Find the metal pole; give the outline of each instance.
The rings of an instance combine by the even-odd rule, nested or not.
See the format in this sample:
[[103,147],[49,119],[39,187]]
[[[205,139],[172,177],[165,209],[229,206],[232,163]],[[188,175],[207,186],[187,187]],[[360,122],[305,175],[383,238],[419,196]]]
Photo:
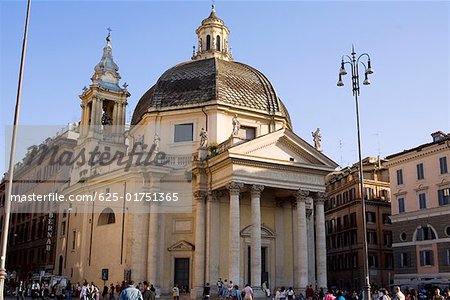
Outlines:
[[20,105],[22,86],[23,73],[25,60],[27,41],[29,17],[30,14],[31,0],[28,0],[23,41],[20,67],[18,85],[16,102],[14,119],[11,142],[11,149],[9,163],[8,180],[8,184],[4,209],[4,219],[2,233],[1,253],[0,262],[0,299],[4,299],[4,291],[6,275],[6,256],[9,232],[9,226],[11,210],[11,199],[13,179],[15,155],[16,140],[20,109]]
[[356,113],[357,129],[358,145],[359,163],[360,191],[362,206],[363,233],[364,241],[363,245],[364,257],[365,286],[363,287],[364,293],[364,300],[370,300],[370,281],[369,277],[368,256],[367,229],[366,218],[365,198],[364,193],[365,195],[364,186],[363,167],[361,149],[361,140],[360,125],[359,108],[358,93],[355,93]]

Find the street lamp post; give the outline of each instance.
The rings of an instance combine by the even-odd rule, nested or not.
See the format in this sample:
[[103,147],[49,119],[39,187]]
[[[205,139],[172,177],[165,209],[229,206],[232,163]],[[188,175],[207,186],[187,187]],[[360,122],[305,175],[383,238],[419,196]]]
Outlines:
[[[368,261],[367,225],[366,222],[365,192],[364,187],[363,167],[361,149],[361,134],[360,127],[359,104],[358,96],[360,95],[359,65],[361,64],[364,68],[364,78],[363,85],[369,85],[370,83],[368,75],[373,73],[373,69],[371,67],[371,62],[370,57],[366,52],[357,57],[353,45],[351,56],[347,55],[342,56],[341,66],[339,73],[339,79],[337,83],[338,88],[344,86],[342,79],[347,73],[345,65],[349,64],[351,68],[352,84],[352,91],[355,98],[356,112],[357,138],[358,142],[359,168],[360,191],[362,207],[363,228],[364,244],[363,242],[364,258],[364,272],[365,276],[364,295],[364,300],[370,300],[370,285]],[[360,59],[367,58],[367,62],[365,63]]]
[[4,292],[5,282],[7,274],[6,269],[6,256],[9,232],[9,226],[11,210],[11,199],[14,170],[15,153],[17,130],[20,112],[20,105],[22,86],[23,73],[25,60],[27,41],[29,16],[30,14],[31,0],[27,0],[27,8],[23,41],[20,67],[17,93],[13,126],[11,142],[11,149],[9,161],[8,182],[6,194],[6,199],[4,207],[4,216],[1,241],[0,268],[0,299],[4,299]]

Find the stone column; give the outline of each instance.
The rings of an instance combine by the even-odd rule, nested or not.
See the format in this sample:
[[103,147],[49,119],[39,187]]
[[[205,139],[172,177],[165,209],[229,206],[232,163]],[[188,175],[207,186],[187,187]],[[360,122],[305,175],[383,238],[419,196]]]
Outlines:
[[309,194],[309,191],[304,190],[300,190],[295,194],[297,206],[297,223],[298,228],[297,245],[298,273],[296,277],[297,281],[296,283],[301,292],[304,292],[308,283],[308,254],[307,256],[308,248],[308,242],[306,220],[306,199]]
[[205,278],[204,279],[205,271],[205,219],[206,215],[205,204],[206,192],[202,191],[195,191],[194,194],[194,198],[196,205],[195,228],[195,241],[194,264],[194,279],[193,283],[194,287],[194,290],[191,294],[191,298],[195,299],[202,296],[203,287]]
[[[147,279],[150,283],[155,285],[159,284],[158,279],[158,260],[160,259],[159,252],[160,247],[159,228],[159,211],[158,202],[151,202],[148,226],[148,241],[147,264]],[[151,192],[159,192],[159,178],[156,183],[156,179],[152,179],[152,183]]]
[[108,126],[111,127],[108,129],[111,134],[111,139],[112,137],[114,142],[118,142],[118,130],[117,126],[118,122],[118,115],[119,111],[118,110],[118,105],[120,105],[116,102],[114,102],[113,110],[112,115],[112,124]]
[[326,193],[317,193],[317,196],[315,200],[316,222],[316,249],[317,267],[316,271],[317,277],[317,284],[319,288],[327,288],[326,251],[325,223],[324,208],[324,202],[326,198]]
[[230,196],[229,213],[229,239],[228,244],[229,248],[228,275],[228,279],[239,285],[240,277],[240,206],[239,199],[240,191],[244,183],[232,182],[226,187],[229,189]]
[[315,289],[316,283],[316,268],[315,245],[315,233],[314,210],[312,206],[312,201],[310,207],[307,202],[306,214],[307,218],[307,224],[308,246],[308,284],[312,284]]
[[261,283],[261,221],[260,200],[260,196],[265,186],[259,185],[253,185],[251,189],[251,218],[252,222],[251,241],[251,286],[256,288],[260,291]]
[[91,107],[90,109],[88,118],[90,118],[89,133],[90,137],[91,136],[95,133],[97,129],[96,126],[97,126],[95,117],[97,112],[97,98],[95,97],[93,97],[91,101]]
[[86,133],[86,129],[88,124],[87,113],[88,108],[86,104],[82,103],[80,106],[82,110],[81,119],[79,130],[80,130],[80,138],[85,137]]
[[116,127],[117,125],[117,132],[119,140],[120,143],[124,142],[124,134],[123,136],[125,129],[125,123],[123,120],[124,111],[123,110],[124,104],[120,102],[118,104],[118,117]]
[[214,190],[214,191],[208,193],[207,204],[207,224],[206,228],[207,232],[206,244],[207,242],[206,253],[206,273],[205,280],[210,283],[212,289],[216,289],[216,287],[213,283],[217,281],[219,277],[220,240],[220,206],[219,199],[221,195],[221,191]]
[[[276,207],[275,210],[275,230],[277,234],[275,241],[275,275],[275,280],[272,280],[273,286],[270,286],[272,291],[272,287],[284,286],[289,285],[286,280],[287,269],[285,266],[285,261],[286,257],[285,252],[285,236],[286,232],[284,222],[284,210],[283,206],[284,202],[281,200],[275,200]],[[287,238],[291,238],[291,236]]]

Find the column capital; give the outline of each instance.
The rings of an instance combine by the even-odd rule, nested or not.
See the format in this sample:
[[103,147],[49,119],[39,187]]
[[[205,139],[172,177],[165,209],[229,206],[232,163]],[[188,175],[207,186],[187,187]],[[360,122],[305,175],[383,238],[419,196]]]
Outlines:
[[252,185],[251,188],[251,194],[253,195],[257,195],[259,196],[264,189],[264,186],[262,185]]
[[243,187],[244,185],[243,183],[239,182],[238,182],[233,181],[228,184],[227,183],[227,188],[229,191],[231,195],[238,195]]
[[323,205],[327,197],[326,198],[326,193],[324,192],[317,192],[314,201],[317,204],[321,204]]
[[195,200],[201,202],[199,201],[204,201],[207,195],[207,192],[203,191],[195,191],[193,194],[193,196]]
[[217,202],[219,199],[223,194],[223,192],[219,190],[213,190],[208,192],[207,201],[210,202]]
[[300,189],[298,191],[294,193],[294,197],[296,198],[296,202],[302,201],[305,202],[307,197],[308,197],[310,193],[308,190],[304,190]]

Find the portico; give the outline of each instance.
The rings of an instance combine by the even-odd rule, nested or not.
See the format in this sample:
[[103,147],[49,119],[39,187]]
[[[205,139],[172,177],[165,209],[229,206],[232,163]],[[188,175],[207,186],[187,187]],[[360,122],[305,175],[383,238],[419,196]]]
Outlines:
[[[232,145],[214,157],[208,159],[208,176],[200,176],[206,166],[206,160],[195,161],[193,173],[196,186],[201,187],[208,186],[212,189],[203,191],[205,198],[202,205],[206,203],[206,252],[209,257],[196,255],[195,258],[204,261],[205,279],[213,284],[218,278],[227,279],[240,286],[250,283],[257,291],[261,290],[263,274],[267,280],[268,287],[283,286],[291,286],[303,290],[310,284],[320,287],[326,287],[326,263],[323,202],[324,198],[323,176],[335,165],[330,160],[310,146],[289,130],[282,129],[265,136],[249,141]],[[276,159],[289,150],[293,157],[289,163],[282,163]],[[195,287],[203,287],[203,282],[194,282]],[[315,260],[311,266],[311,251],[314,252]],[[195,266],[202,267],[204,262],[198,262]],[[196,217],[204,218],[197,212]],[[265,153],[261,160],[261,152]]]

